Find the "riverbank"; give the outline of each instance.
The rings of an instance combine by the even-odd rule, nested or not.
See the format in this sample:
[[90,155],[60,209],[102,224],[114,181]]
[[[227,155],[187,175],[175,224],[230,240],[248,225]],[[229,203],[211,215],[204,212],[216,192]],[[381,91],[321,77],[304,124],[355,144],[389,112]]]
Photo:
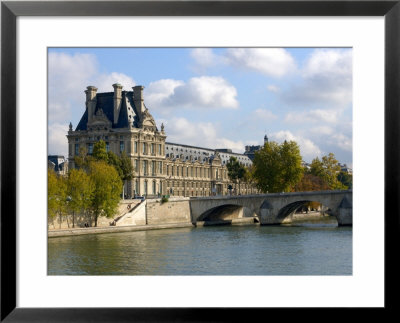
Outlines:
[[75,228],[56,230],[48,230],[48,236],[49,238],[69,236],[84,235],[93,234],[114,233],[125,232],[140,231],[155,230],[176,228],[195,227],[190,223],[168,223],[170,224],[150,225],[143,225],[121,226],[99,227],[79,228]]

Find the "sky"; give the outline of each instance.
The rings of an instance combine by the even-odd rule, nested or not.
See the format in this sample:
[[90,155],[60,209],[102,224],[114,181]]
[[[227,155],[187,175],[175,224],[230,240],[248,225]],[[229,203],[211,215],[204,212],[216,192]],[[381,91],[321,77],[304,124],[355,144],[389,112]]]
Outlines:
[[69,156],[66,136],[70,121],[75,129],[85,110],[85,88],[90,85],[96,86],[99,92],[113,92],[112,84],[120,82],[124,90],[131,91],[134,85],[144,85],[144,103],[160,128],[163,122],[168,142],[178,143],[208,148],[228,148],[237,153],[243,153],[246,145],[261,145],[265,134],[270,141],[281,143],[285,140],[293,140],[298,143],[304,161],[308,162],[333,152],[339,162],[352,167],[352,49],[348,48],[234,48],[48,48],[48,153]]

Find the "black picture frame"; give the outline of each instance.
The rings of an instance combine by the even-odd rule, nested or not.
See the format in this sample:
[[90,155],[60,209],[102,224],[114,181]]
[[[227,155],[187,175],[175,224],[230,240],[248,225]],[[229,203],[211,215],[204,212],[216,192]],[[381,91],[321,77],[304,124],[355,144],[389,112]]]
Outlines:
[[[400,0],[390,1],[385,0],[375,1],[275,1],[263,0],[259,1],[103,1],[99,2],[77,1],[5,1],[1,3],[1,286],[1,322],[84,322],[88,321],[105,322],[167,322],[238,321],[242,314],[248,317],[247,321],[256,320],[257,314],[264,315],[264,310],[277,311],[281,316],[284,309],[226,308],[60,308],[16,308],[17,291],[16,270],[16,192],[17,188],[16,177],[16,136],[17,132],[16,115],[16,19],[20,16],[384,16],[385,20],[385,167],[385,206],[385,305],[383,309],[375,309],[381,315],[383,311],[396,311],[396,288],[399,284],[396,262],[399,253],[397,249],[400,225],[399,216],[400,196],[399,192],[400,166],[399,132],[400,106]],[[331,319],[337,313],[327,308]],[[373,177],[373,165],[371,165],[371,177]],[[302,309],[290,309],[300,313]],[[371,153],[375,153],[372,146]]]

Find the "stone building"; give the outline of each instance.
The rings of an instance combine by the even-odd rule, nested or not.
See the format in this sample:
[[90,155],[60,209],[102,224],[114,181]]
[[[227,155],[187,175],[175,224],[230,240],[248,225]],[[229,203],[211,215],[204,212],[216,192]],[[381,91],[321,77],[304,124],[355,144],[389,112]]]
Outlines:
[[57,174],[62,175],[66,175],[68,172],[68,162],[65,158],[64,156],[58,155],[48,155],[48,168],[49,168],[55,171]]
[[[250,166],[252,162],[246,155],[233,153],[228,149],[215,150],[166,142],[166,135],[163,124],[159,130],[152,116],[145,105],[143,95],[143,86],[135,86],[132,91],[124,91],[121,84],[113,84],[114,92],[97,93],[97,88],[89,85],[85,91],[86,97],[86,109],[74,131],[71,123],[68,130],[69,164],[71,168],[75,167],[74,159],[79,153],[80,149],[84,147],[88,154],[92,154],[94,144],[101,139],[105,142],[107,151],[111,151],[118,155],[124,151],[131,159],[134,171],[134,178],[125,184],[124,192],[127,192],[127,197],[138,195],[152,196],[169,194],[175,196],[205,196],[230,194],[229,187],[230,183],[227,170],[225,165],[231,156],[235,156],[244,166]],[[255,193],[255,189],[246,184],[241,184],[240,193],[244,194]]]

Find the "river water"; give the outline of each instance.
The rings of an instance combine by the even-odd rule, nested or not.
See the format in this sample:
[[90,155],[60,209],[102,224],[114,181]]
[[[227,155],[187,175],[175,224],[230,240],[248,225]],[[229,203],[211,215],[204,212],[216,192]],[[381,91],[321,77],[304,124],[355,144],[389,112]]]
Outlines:
[[330,217],[317,220],[304,220],[283,226],[240,225],[236,226],[218,226],[157,230],[50,238],[48,242],[48,275],[55,275],[352,275],[352,227],[338,227],[335,219]]

